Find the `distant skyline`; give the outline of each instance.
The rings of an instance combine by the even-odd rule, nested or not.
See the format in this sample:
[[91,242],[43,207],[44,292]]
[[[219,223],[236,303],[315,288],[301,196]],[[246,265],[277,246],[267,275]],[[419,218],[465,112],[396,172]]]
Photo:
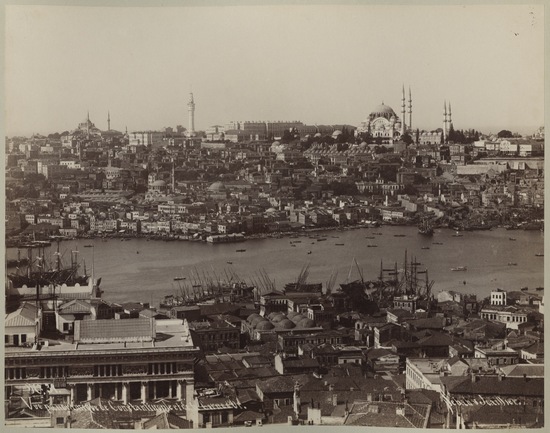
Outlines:
[[141,7],[6,6],[5,81],[6,135],[49,134],[74,129],[88,114],[98,128],[107,130],[107,115],[110,111],[112,130],[153,130],[180,125],[188,128],[187,102],[191,90],[195,98],[195,130],[234,120],[300,120],[307,124],[349,124],[357,127],[382,100],[401,116],[401,87],[411,88],[413,103],[413,128],[432,130],[442,126],[444,100],[451,102],[455,129],[476,129],[486,133],[507,129],[528,135],[544,124],[544,18],[542,5],[405,6],[359,5],[309,6]]

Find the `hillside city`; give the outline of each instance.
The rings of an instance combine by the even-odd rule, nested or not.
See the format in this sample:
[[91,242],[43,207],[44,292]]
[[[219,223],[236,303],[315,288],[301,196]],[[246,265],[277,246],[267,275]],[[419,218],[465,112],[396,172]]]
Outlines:
[[446,290],[434,293],[426,271],[406,255],[402,269],[380,269],[380,277],[324,286],[307,282],[307,267],[296,281],[279,287],[266,280],[260,287],[238,282],[220,284],[199,276],[191,291],[168,297],[158,306],[130,299],[119,304],[102,299],[101,281],[81,271],[77,263],[44,263],[44,248],[69,239],[145,238],[158,241],[226,243],[258,238],[307,236],[321,241],[322,231],[398,225],[417,226],[420,235],[431,236],[434,229],[447,228],[457,232],[506,228],[511,237],[518,230],[544,230],[544,126],[524,137],[505,129],[492,134],[454,126],[449,102],[444,104],[442,127],[430,132],[413,127],[410,91],[408,105],[403,91],[401,116],[382,102],[358,125],[308,125],[298,121],[234,121],[195,131],[195,98],[188,96],[189,125],[155,131],[119,131],[111,128],[111,114],[103,131],[87,117],[72,130],[27,137],[5,137],[6,246],[18,254],[7,262],[5,337],[5,419],[8,426],[71,428],[190,428],[269,425],[340,425],[420,428],[542,428],[544,424],[544,289],[492,290],[488,298]]

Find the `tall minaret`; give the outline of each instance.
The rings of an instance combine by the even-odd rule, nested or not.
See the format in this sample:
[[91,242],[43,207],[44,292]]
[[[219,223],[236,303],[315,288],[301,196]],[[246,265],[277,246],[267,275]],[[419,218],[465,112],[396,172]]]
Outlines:
[[108,131],[109,131],[111,130],[110,125],[110,111],[108,111]]
[[87,116],[86,128],[87,134],[87,138],[89,138],[89,130],[90,120],[89,115],[89,111],[88,109]]
[[193,95],[193,93],[190,93],[190,97],[189,101],[187,105],[188,106],[189,122],[189,130],[188,134],[189,136],[193,136],[195,132],[194,125],[194,117],[195,105]]
[[405,134],[406,130],[406,118],[405,120],[406,112],[406,105],[404,85],[403,84],[402,91],[402,107],[401,114],[402,112],[401,125],[401,133],[402,137]]
[[447,116],[446,101],[444,101],[444,110],[443,129],[443,134],[444,142],[448,141],[447,140]]
[[408,105],[409,111],[409,122],[408,126],[411,131],[412,131],[412,99],[410,85],[409,87],[409,107]]
[[451,108],[451,104],[449,101],[448,106],[448,125],[449,131],[452,125],[452,119]]

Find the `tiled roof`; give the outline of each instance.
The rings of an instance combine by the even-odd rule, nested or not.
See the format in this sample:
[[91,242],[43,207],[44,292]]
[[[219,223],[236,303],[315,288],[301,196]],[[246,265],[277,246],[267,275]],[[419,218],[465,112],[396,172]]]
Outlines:
[[193,423],[174,414],[170,413],[162,412],[156,416],[151,419],[144,422],[143,425],[143,429],[188,429],[193,428]]
[[262,419],[264,418],[264,414],[258,412],[250,411],[245,411],[237,415],[233,418],[234,423],[243,423],[247,421],[251,421],[254,422],[258,419]]
[[91,305],[88,303],[82,300],[75,299],[68,302],[58,307],[58,312],[61,314],[74,314],[91,313]]
[[24,303],[21,308],[13,312],[6,315],[5,322],[5,328],[11,327],[30,326],[35,326],[35,320],[37,316],[37,308],[32,304]]
[[155,333],[154,328],[154,320],[143,318],[136,318],[136,319],[102,320],[75,321],[75,326],[74,339],[78,342],[89,342],[93,343],[108,342],[141,341],[151,341],[154,337]]
[[501,379],[493,376],[482,377],[478,377],[474,383],[470,377],[464,378],[457,383],[450,383],[449,380],[452,377],[442,377],[441,381],[448,386],[450,393],[465,394],[496,395],[503,396],[521,396],[542,397],[544,393],[544,378],[519,378],[509,377]]

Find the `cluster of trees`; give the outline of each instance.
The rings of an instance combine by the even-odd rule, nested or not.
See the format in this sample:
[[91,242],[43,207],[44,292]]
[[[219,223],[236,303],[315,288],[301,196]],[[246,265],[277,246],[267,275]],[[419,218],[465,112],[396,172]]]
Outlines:
[[447,139],[450,142],[465,144],[472,143],[479,140],[480,132],[473,129],[463,130],[455,130],[452,124],[451,125]]

